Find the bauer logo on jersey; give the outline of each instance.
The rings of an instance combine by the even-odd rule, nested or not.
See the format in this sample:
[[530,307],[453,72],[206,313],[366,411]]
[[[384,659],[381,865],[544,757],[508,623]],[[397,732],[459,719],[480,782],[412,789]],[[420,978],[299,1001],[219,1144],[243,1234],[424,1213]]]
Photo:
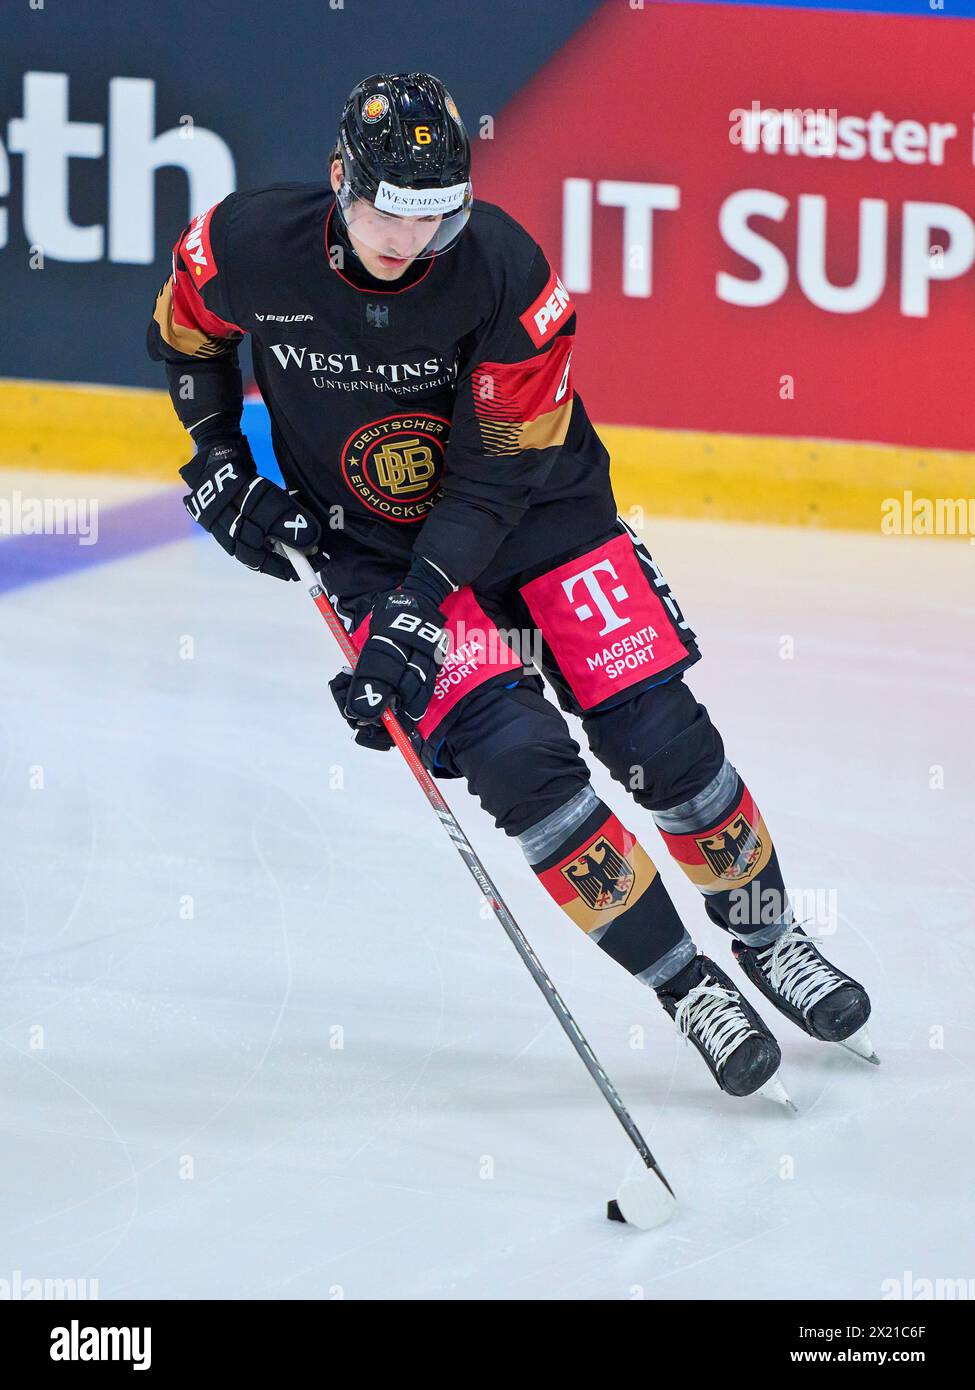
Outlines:
[[346,484],[370,511],[393,522],[420,523],[432,508],[443,471],[445,450],[449,431],[449,421],[437,415],[405,412],[374,421],[355,431],[346,442],[342,454],[342,469]]
[[729,882],[735,882],[748,876],[762,855],[763,843],[759,835],[743,814],[739,813],[731,822],[720,831],[704,837],[695,837],[696,842],[709,866],[717,878]]
[[553,271],[541,293],[519,318],[535,346],[539,349],[552,339],[576,311],[570,296],[559,276]]
[[561,869],[562,874],[589,909],[600,911],[617,907],[626,902],[633,886],[635,875],[632,867],[605,835],[601,835],[584,852]]

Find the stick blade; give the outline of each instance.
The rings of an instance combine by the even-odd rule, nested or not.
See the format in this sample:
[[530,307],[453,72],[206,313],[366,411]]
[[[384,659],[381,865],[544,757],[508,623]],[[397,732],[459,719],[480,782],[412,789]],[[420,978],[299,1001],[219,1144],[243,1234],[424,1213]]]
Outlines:
[[620,1221],[642,1230],[650,1230],[666,1224],[677,1212],[677,1204],[675,1198],[657,1171],[645,1168],[641,1163],[637,1169],[631,1171],[619,1186],[616,1197],[607,1204],[607,1218]]

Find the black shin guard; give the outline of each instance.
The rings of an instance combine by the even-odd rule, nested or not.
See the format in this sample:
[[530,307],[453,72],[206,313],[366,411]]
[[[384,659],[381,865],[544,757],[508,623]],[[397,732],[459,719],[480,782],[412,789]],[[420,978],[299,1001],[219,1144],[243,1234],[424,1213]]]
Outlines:
[[656,988],[675,975],[694,956],[695,948],[654,865],[635,838],[588,787],[554,813],[519,836],[519,842],[538,879],[566,914],[608,955],[642,982]]

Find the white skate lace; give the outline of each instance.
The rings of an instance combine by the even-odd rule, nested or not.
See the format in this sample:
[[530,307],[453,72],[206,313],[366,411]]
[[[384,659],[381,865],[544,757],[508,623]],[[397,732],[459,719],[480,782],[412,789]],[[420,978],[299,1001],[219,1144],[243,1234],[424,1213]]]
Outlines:
[[692,988],[678,1004],[675,1013],[675,1021],[682,1036],[687,1040],[692,1027],[718,1066],[722,1065],[741,1042],[750,1035],[758,1034],[741,1012],[738,992],[716,984],[707,975],[701,984]]
[[818,955],[813,937],[795,930],[783,934],[769,947],[759,952],[757,961],[776,992],[804,1014],[844,983],[844,979]]

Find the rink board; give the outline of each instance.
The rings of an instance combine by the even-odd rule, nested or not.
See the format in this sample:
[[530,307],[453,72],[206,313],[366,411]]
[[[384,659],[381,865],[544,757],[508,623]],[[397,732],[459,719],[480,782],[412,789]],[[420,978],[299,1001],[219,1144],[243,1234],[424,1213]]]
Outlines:
[[[871,531],[880,530],[883,500],[909,493],[926,498],[966,498],[973,490],[975,453],[836,440],[765,437],[597,424],[611,455],[614,486],[621,509],[643,508],[647,514]],[[187,436],[175,417],[167,392],[128,388],[8,381],[0,383],[0,468],[88,472],[174,483],[187,456]],[[271,448],[266,410],[258,400],[246,402],[243,422],[261,471],[272,478],[279,476]]]

